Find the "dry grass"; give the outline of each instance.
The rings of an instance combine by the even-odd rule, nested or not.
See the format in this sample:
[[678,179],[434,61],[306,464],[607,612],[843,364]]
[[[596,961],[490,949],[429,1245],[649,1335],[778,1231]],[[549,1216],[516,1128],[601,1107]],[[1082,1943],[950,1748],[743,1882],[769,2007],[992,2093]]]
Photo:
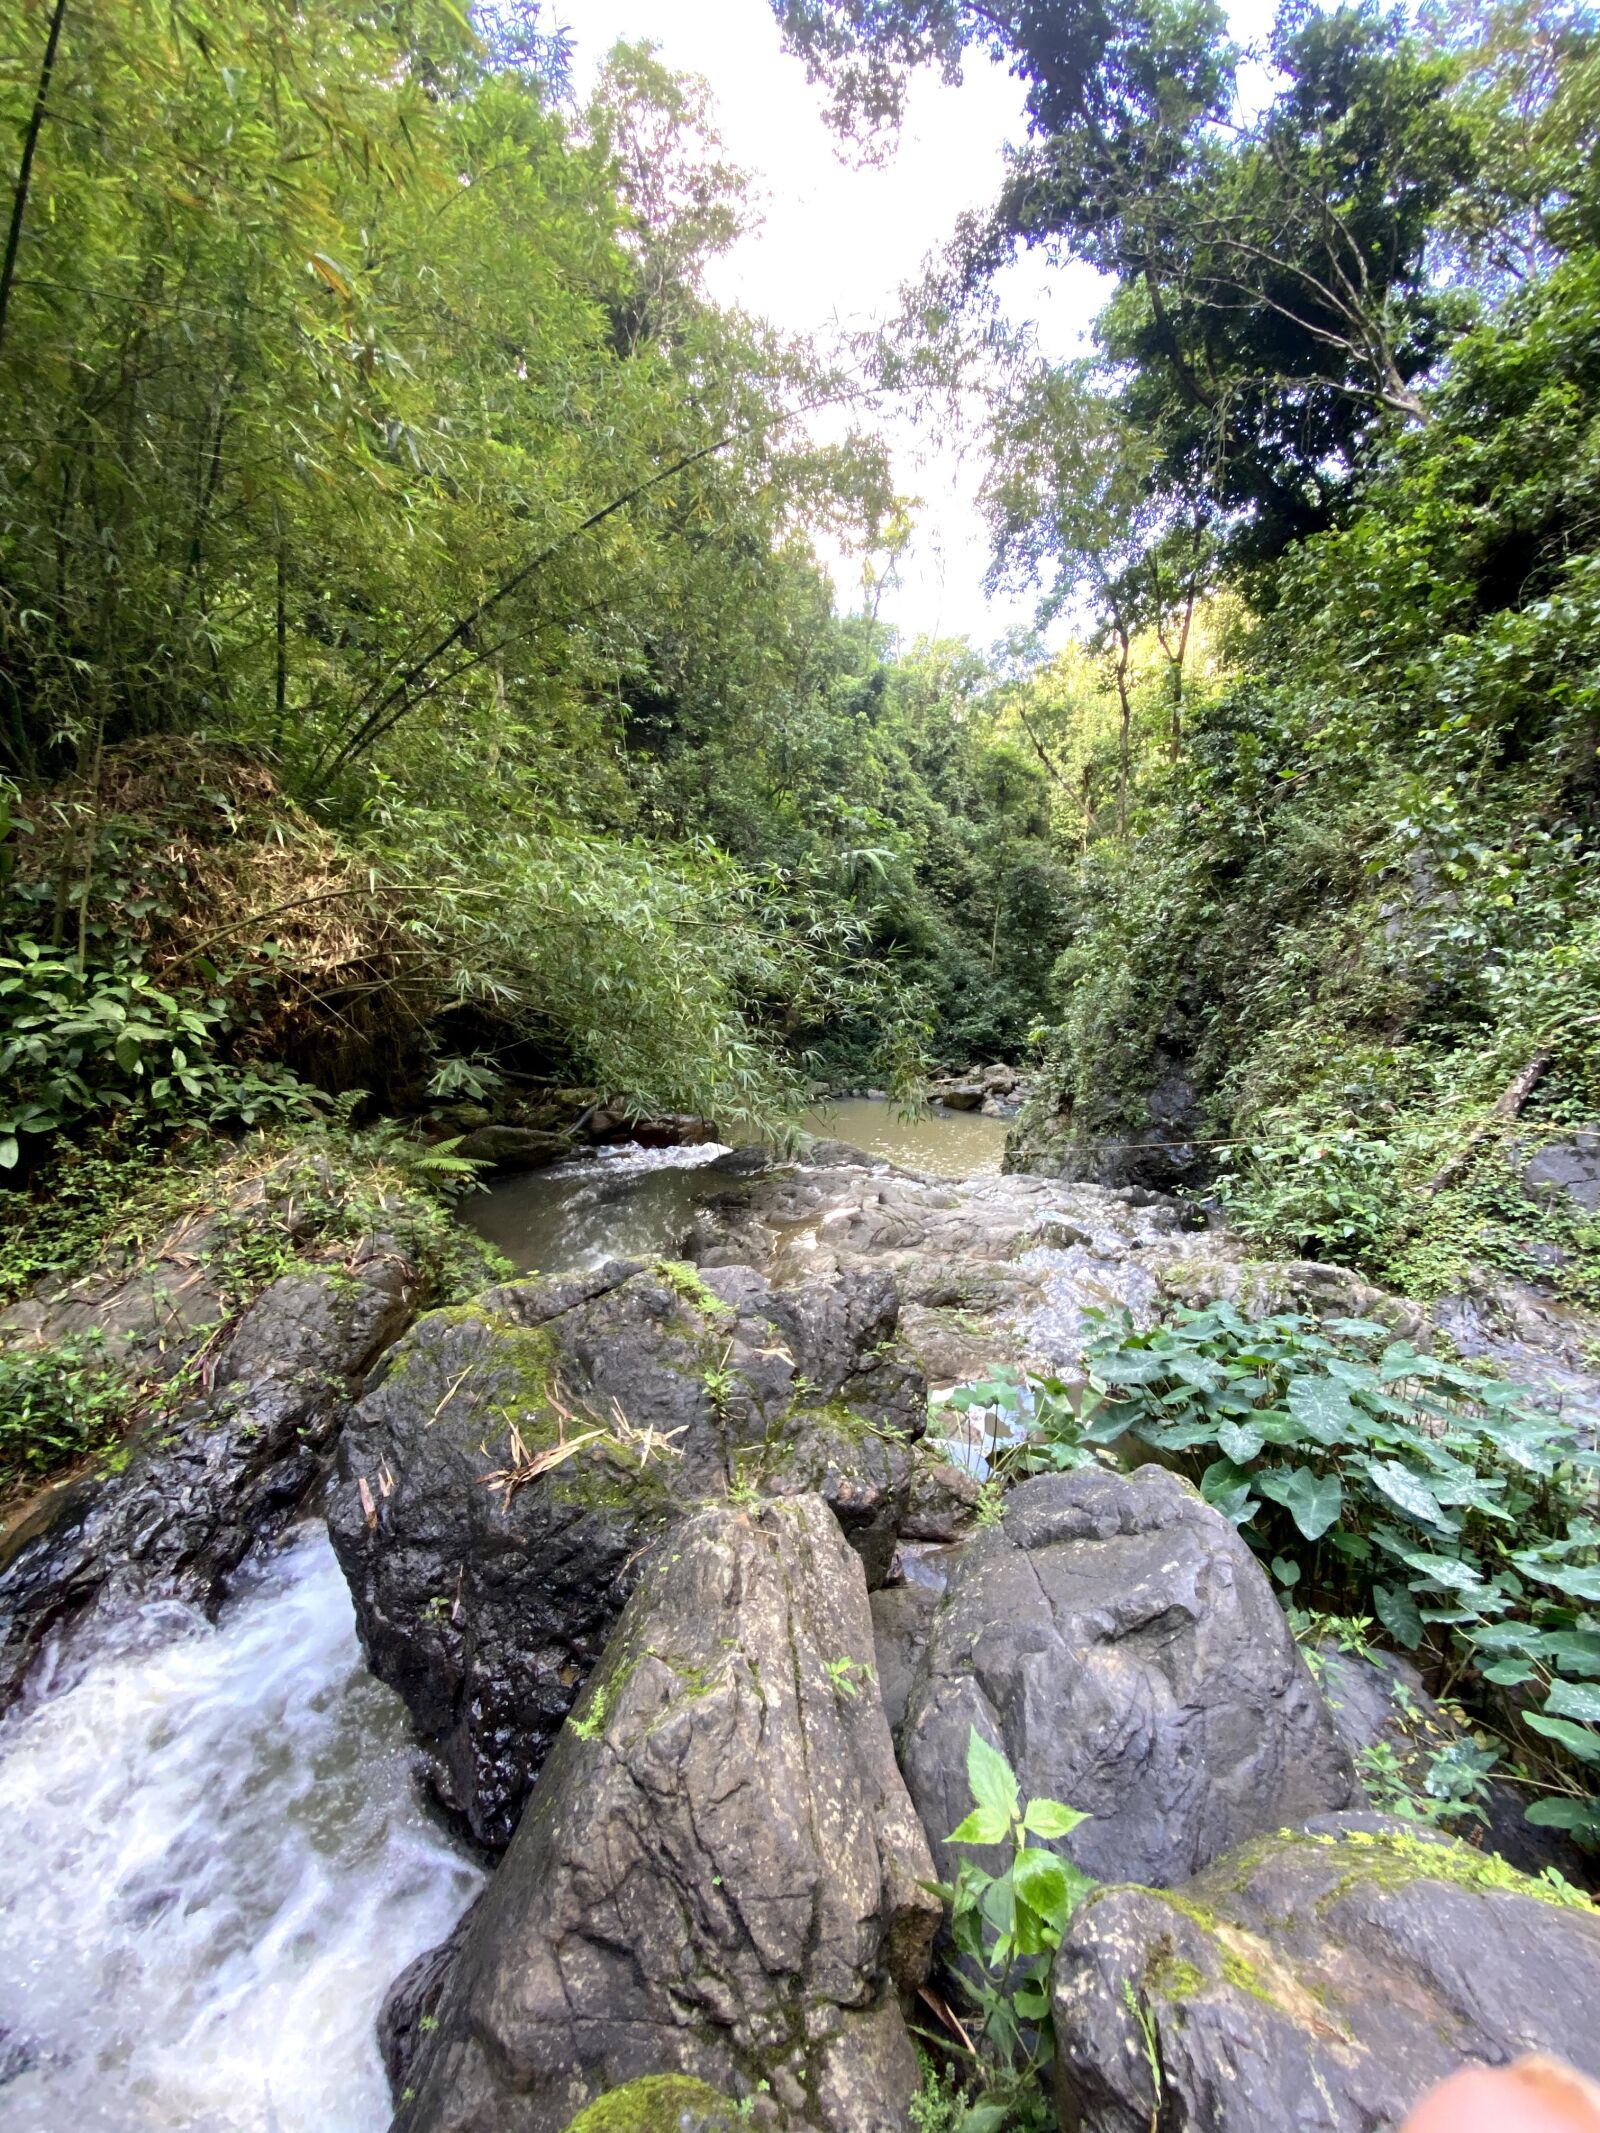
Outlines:
[[325,1087],[362,1084],[382,1093],[403,1078],[429,1015],[437,1006],[444,970],[404,923],[410,890],[384,880],[282,794],[269,771],[239,750],[190,739],[139,740],[107,754],[95,780],[69,779],[31,802],[18,870],[19,886],[40,888],[38,929],[69,949],[101,923],[137,946],[156,981],[227,996],[242,1027],[236,1056],[284,1061]]

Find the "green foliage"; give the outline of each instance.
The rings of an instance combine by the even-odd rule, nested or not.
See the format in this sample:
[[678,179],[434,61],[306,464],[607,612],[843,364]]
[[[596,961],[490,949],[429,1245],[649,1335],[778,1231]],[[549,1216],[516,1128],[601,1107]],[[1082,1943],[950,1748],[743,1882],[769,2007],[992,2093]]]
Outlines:
[[[307,1078],[404,1098],[441,1073],[434,1050],[591,1080],[644,1109],[685,1108],[770,1131],[804,1096],[803,1053],[816,1036],[851,1026],[859,1059],[915,1067],[916,1006],[838,870],[850,836],[809,818],[830,757],[849,758],[848,685],[879,662],[883,633],[840,623],[805,530],[868,547],[895,512],[880,448],[862,437],[819,448],[799,416],[850,389],[806,351],[707,301],[703,269],[741,226],[743,181],[719,155],[703,86],[673,77],[642,48],[618,50],[581,125],[557,116],[538,68],[560,66],[560,37],[511,37],[497,14],[480,37],[451,0],[405,9],[199,5],[175,24],[147,1],[87,0],[68,9],[32,163],[13,189],[19,268],[0,301],[0,390],[19,413],[0,443],[0,765],[0,893],[5,934],[40,941],[24,1023],[27,1127],[42,1137],[128,1095],[202,1115],[274,1116],[261,1062],[294,1050],[287,1023],[321,1021]],[[168,795],[227,786],[234,828],[316,863],[314,880],[161,841],[128,795],[156,744]],[[0,118],[20,137],[33,112],[49,11],[31,0],[0,29]],[[282,800],[276,824],[240,796],[268,762]],[[207,1071],[243,1051],[258,1079],[230,1085]],[[122,890],[133,845],[157,892]],[[210,924],[181,927],[208,896]]]
[[0,1347],[0,1492],[8,1491],[21,1480],[38,1478],[55,1467],[106,1454],[115,1446],[132,1403],[127,1375],[105,1357],[102,1342],[85,1335],[42,1347]]
[[134,963],[100,970],[52,955],[25,937],[12,956],[0,957],[0,1089],[5,1091],[0,1117],[0,1170],[17,1165],[23,1135],[45,1136],[112,1108],[135,1109],[148,1116],[256,1124],[314,1117],[314,1096],[290,1074],[269,1067],[236,1069],[217,1055],[231,1018],[224,1001],[165,991]]
[[[1263,1561],[1293,1560],[1297,1596],[1326,1611],[1371,1613],[1394,1640],[1470,1677],[1484,1706],[1542,1774],[1533,1819],[1600,1837],[1585,1770],[1600,1752],[1600,1530],[1592,1511],[1599,1462],[1585,1418],[1531,1408],[1512,1385],[1398,1341],[1381,1325],[1346,1318],[1318,1324],[1294,1313],[1252,1321],[1222,1302],[1140,1332],[1125,1320],[1111,1323],[1088,1348],[1083,1419],[1051,1416],[1039,1431],[1047,1459],[1058,1436],[1074,1458],[1083,1445],[1141,1444],[1194,1478],[1206,1499],[1235,1522]],[[1464,1757],[1441,1795],[1447,1813],[1471,1802],[1473,1773]]]
[[967,1775],[974,1808],[950,1834],[949,1842],[985,1848],[1009,1847],[1010,1856],[1001,1872],[993,1875],[973,1861],[962,1861],[955,1884],[943,1891],[951,1906],[951,1939],[966,1961],[954,1975],[978,2015],[978,2044],[972,2071],[978,2094],[955,2121],[957,2133],[998,2133],[1001,2127],[1047,2127],[1053,2120],[1037,2084],[1051,2052],[1048,1958],[1093,1881],[1048,1845],[1068,1835],[1088,1817],[1054,1800],[1039,1797],[1023,1803],[1015,1774],[1001,1751],[984,1741],[974,1727],[968,1736]]
[[[50,1280],[68,1280],[92,1268],[132,1276],[166,1238],[176,1238],[188,1274],[203,1274],[227,1318],[246,1308],[270,1282],[379,1232],[392,1237],[412,1268],[422,1304],[450,1302],[510,1270],[454,1216],[449,1200],[470,1180],[439,1170],[437,1151],[388,1126],[357,1135],[335,1122],[252,1134],[239,1145],[195,1128],[174,1138],[125,1112],[63,1155],[48,1173],[0,1196],[0,1303]],[[15,1337],[0,1348],[0,1494],[82,1460],[116,1458],[126,1431],[176,1407],[194,1388],[187,1363],[175,1370],[166,1342],[133,1346],[116,1358],[96,1336],[72,1336],[41,1347]],[[193,1336],[201,1344],[213,1329],[201,1326]]]

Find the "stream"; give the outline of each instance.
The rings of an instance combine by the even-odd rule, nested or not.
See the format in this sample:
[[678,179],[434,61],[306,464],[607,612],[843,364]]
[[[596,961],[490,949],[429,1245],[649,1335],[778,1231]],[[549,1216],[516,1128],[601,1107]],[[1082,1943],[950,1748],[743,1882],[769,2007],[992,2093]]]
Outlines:
[[[482,1882],[482,1871],[424,1812],[413,1776],[404,1707],[365,1670],[343,1579],[320,1524],[304,1524],[273,1557],[243,1573],[217,1622],[168,1602],[121,1620],[80,1670],[0,1726],[0,2122],[12,2133],[380,2133],[391,2115],[373,2024],[386,1987],[413,1956],[442,1939]],[[469,1203],[468,1218],[525,1272],[674,1250],[709,1183],[702,1170],[725,1150],[713,1145],[652,1151],[629,1146],[498,1184]],[[811,1125],[892,1160],[949,1176],[999,1168],[1005,1122],[966,1114],[900,1120],[888,1104],[858,1099],[825,1108]]]
[[[522,1273],[543,1273],[595,1264],[609,1255],[647,1259],[676,1255],[709,1184],[702,1171],[729,1151],[724,1143],[704,1143],[655,1149],[624,1143],[536,1172],[503,1176],[463,1203],[462,1217]],[[877,1158],[945,1178],[999,1174],[1008,1126],[1004,1119],[932,1109],[910,1119],[884,1099],[848,1098],[816,1106],[803,1122],[814,1136],[844,1140]]]
[[479,1885],[481,1874],[424,1815],[410,1775],[410,1736],[401,1702],[365,1670],[344,1581],[322,1529],[303,1526],[211,1625],[186,1607],[152,1607],[138,1623],[138,1648],[104,1651],[69,1689],[9,1721],[0,1737],[0,2121],[13,2133],[381,2133],[391,2114],[373,2023],[386,1986],[411,1957],[442,1938]]

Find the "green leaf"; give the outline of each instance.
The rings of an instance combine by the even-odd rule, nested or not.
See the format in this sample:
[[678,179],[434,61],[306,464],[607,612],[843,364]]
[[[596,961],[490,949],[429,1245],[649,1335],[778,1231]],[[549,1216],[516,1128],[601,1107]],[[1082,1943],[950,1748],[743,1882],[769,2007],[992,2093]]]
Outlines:
[[948,1842],[977,1845],[990,1845],[1003,1842],[1009,1834],[1011,1824],[1009,1816],[996,1809],[981,1806],[968,1814],[949,1835]]
[[1287,1588],[1293,1586],[1299,1579],[1301,1572],[1299,1564],[1278,1554],[1272,1559],[1271,1570],[1278,1582]]
[[1262,1494],[1284,1505],[1305,1540],[1316,1541],[1336,1522],[1343,1504],[1343,1490],[1338,1476],[1333,1474],[1318,1477],[1309,1467],[1296,1467],[1286,1471],[1277,1470],[1256,1476],[1256,1485]]
[[1548,1656],[1561,1666],[1580,1673],[1600,1675],[1600,1634],[1573,1631],[1545,1632],[1538,1638],[1537,1649],[1540,1656]]
[[1069,1834],[1090,1817],[1048,1797],[1037,1797],[1028,1803],[1023,1819],[1023,1828],[1031,1834],[1046,1838],[1062,1837]]
[[1586,1802],[1568,1798],[1546,1798],[1534,1800],[1525,1810],[1525,1821],[1534,1826],[1564,1830],[1581,1841],[1593,1842],[1600,1838],[1600,1809]]
[[1600,1603],[1600,1566],[1571,1568],[1544,1564],[1524,1553],[1512,1558],[1525,1574],[1571,1597],[1587,1602]]
[[1258,1454],[1264,1442],[1263,1434],[1254,1427],[1225,1421],[1216,1428],[1216,1442],[1228,1460],[1236,1466],[1244,1466]]
[[1421,1643],[1424,1626],[1414,1598],[1407,1588],[1388,1584],[1376,1584],[1373,1590],[1373,1604],[1379,1620],[1392,1636],[1407,1649],[1414,1649]]
[[1399,1462],[1369,1459],[1364,1462],[1366,1471],[1376,1488],[1404,1514],[1424,1524],[1440,1527],[1449,1524],[1437,1497],[1427,1482]]
[[1497,1686],[1516,1686],[1536,1677],[1536,1668],[1529,1660],[1513,1657],[1500,1660],[1483,1669],[1483,1678]]
[[983,1739],[973,1726],[969,1731],[967,1770],[970,1791],[977,1806],[1003,1816],[1007,1827],[1018,1818],[1020,1809],[1019,1790],[1016,1777],[1005,1755]]
[[1029,1848],[1019,1852],[1011,1871],[1016,1896],[1059,1933],[1065,1925],[1070,1908],[1069,1882],[1063,1862],[1052,1851]]
[[1583,1761],[1600,1763],[1600,1735],[1560,1717],[1548,1717],[1541,1713],[1531,1712],[1526,1714],[1526,1724],[1535,1731],[1555,1741]]
[[1571,1682],[1556,1679],[1552,1684],[1545,1701],[1545,1708],[1550,1714],[1600,1725],[1600,1685],[1592,1682]]
[[1291,1382],[1287,1396],[1288,1409],[1305,1432],[1325,1448],[1345,1441],[1356,1418],[1348,1390],[1327,1377],[1302,1377]]
[[1476,1566],[1460,1558],[1442,1556],[1421,1551],[1407,1550],[1401,1552],[1400,1559],[1420,1577],[1451,1590],[1465,1591],[1483,1588],[1485,1581]]

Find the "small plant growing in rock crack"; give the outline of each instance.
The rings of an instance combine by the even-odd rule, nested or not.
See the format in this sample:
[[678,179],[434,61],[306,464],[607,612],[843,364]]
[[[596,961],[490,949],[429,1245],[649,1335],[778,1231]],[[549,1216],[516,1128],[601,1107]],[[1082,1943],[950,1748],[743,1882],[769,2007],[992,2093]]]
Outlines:
[[991,1478],[982,1484],[974,1512],[976,1523],[985,1528],[998,1524],[1003,1517],[1005,1508],[1005,1487],[998,1479]]
[[587,1716],[580,1720],[569,1716],[568,1724],[572,1732],[579,1738],[587,1741],[598,1737],[604,1727],[609,1705],[609,1684],[602,1683],[595,1690]]
[[823,1670],[836,1695],[852,1702],[861,1692],[863,1685],[869,1685],[876,1679],[873,1668],[848,1656],[843,1656],[836,1659],[823,1661]]
[[683,1301],[705,1315],[726,1318],[732,1315],[731,1307],[710,1288],[696,1268],[688,1262],[662,1259],[654,1263],[650,1271]]
[[1012,1857],[1002,1874],[991,1874],[974,1861],[963,1861],[953,1884],[940,1884],[940,1893],[951,1906],[951,1936],[965,1963],[952,1975],[976,2014],[976,2035],[952,2015],[975,2092],[953,2133],[1032,2133],[1055,2124],[1040,2081],[1053,2053],[1048,1980],[1050,1962],[1074,1909],[1095,1883],[1046,1844],[1069,1835],[1087,1816],[1054,1799],[1039,1797],[1023,1803],[1017,1778],[1004,1754],[971,1729],[966,1769],[974,1807],[948,1838],[954,1844],[984,1848],[1009,1845]]
[[702,1374],[701,1383],[719,1418],[723,1415],[738,1383],[738,1373],[728,1366],[733,1344],[730,1340],[717,1364],[708,1366]]

